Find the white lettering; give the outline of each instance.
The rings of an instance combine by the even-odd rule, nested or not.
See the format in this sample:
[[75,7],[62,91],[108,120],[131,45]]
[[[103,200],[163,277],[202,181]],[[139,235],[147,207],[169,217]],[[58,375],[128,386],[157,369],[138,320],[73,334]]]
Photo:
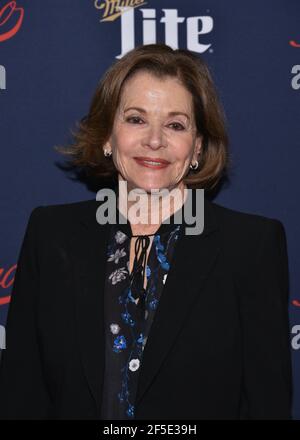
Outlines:
[[291,333],[297,335],[293,337],[292,340],[291,344],[293,349],[296,350],[300,349],[300,325],[294,325],[292,328]]
[[[203,44],[199,43],[198,35],[206,34],[212,31],[213,27],[213,18],[210,16],[200,16],[198,17],[189,17],[187,20],[187,49],[191,51],[202,53],[206,51],[212,44]],[[202,30],[198,30],[200,26]]]
[[140,11],[142,12],[144,20],[143,21],[143,43],[144,45],[149,44],[155,44],[156,42],[156,21],[154,20],[156,17],[156,13],[155,9],[145,9],[141,8]]
[[4,66],[2,65],[0,65],[0,90],[5,90],[6,88],[6,70]]
[[292,87],[294,90],[298,90],[300,87],[300,65],[294,65],[291,71],[291,73],[295,74],[295,75],[292,79],[291,83]]
[[161,23],[165,23],[165,43],[174,49],[178,49],[178,23],[181,23],[185,21],[185,17],[178,17],[177,10],[175,9],[163,9],[165,15],[160,21]]
[[6,349],[6,334],[5,327],[1,325],[0,326],[0,349],[2,350]]
[[[199,35],[204,35],[209,33],[213,30],[214,22],[212,16],[196,16],[186,18],[186,30],[187,48],[192,51],[202,53],[209,49],[212,44],[203,44],[199,42]],[[121,12],[121,54],[115,57],[119,59],[135,47],[135,8],[131,7],[118,7]],[[165,43],[174,49],[179,49],[178,34],[179,36],[178,24],[185,22],[185,17],[178,17],[178,9],[162,9],[164,16],[160,19],[159,23],[163,23],[165,28]],[[157,41],[157,34],[156,23],[157,21],[155,9],[148,9],[142,8],[138,10],[142,13],[143,28],[142,29],[142,38],[143,44],[155,44]]]

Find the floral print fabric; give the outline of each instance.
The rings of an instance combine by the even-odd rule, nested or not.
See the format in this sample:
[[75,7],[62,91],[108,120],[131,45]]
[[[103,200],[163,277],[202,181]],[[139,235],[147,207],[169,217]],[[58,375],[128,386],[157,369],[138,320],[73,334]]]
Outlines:
[[[143,352],[145,348],[150,329],[169,271],[174,250],[180,231],[181,226],[176,224],[162,224],[154,235],[147,263],[145,268],[147,284],[145,289],[134,285],[135,281],[129,271],[129,256],[131,236],[131,229],[128,223],[111,225],[106,257],[105,308],[105,336],[106,340],[105,359],[105,371],[101,419],[118,420],[135,419],[135,400],[138,384],[139,375],[142,365]],[[144,298],[143,302],[133,294],[134,287],[144,291]]]

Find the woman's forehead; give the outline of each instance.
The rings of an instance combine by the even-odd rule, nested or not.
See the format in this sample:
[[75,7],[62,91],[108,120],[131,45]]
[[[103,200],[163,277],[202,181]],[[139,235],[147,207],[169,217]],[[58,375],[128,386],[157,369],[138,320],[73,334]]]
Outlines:
[[155,106],[163,103],[166,107],[170,107],[170,111],[185,112],[191,112],[192,108],[192,96],[180,82],[177,78],[170,77],[158,78],[152,75],[143,72],[136,75],[128,80],[125,84],[121,95],[120,106],[121,110],[125,111],[127,107],[143,108],[143,106]]

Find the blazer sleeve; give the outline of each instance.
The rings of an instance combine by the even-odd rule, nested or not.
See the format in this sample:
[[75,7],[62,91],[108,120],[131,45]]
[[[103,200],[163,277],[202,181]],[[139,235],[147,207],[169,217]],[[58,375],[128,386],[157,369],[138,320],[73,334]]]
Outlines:
[[47,419],[50,404],[43,376],[36,328],[36,299],[38,294],[39,278],[38,244],[37,235],[40,216],[43,207],[37,207],[31,213],[25,233],[18,260],[7,319],[6,330],[6,348],[3,352],[0,367],[0,419]]
[[292,382],[291,351],[289,328],[288,306],[289,290],[289,277],[286,233],[283,225],[279,220],[269,219],[266,223],[257,244],[258,252],[253,262],[250,263],[247,278],[240,287],[240,307],[242,327],[243,349],[243,391],[241,399],[241,405],[244,414],[241,418],[252,419],[291,419]]

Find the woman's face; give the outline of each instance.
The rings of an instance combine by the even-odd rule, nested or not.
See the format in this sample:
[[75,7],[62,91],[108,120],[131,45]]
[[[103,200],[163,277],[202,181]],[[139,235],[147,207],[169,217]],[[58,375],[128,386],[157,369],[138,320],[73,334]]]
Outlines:
[[166,188],[170,190],[174,188],[183,188],[183,178],[188,173],[191,162],[197,159],[201,146],[201,137],[197,137],[193,111],[192,95],[179,82],[176,78],[169,77],[165,79],[159,79],[146,72],[139,71],[124,84],[118,111],[115,118],[111,136],[105,147],[112,150],[114,163],[119,173],[119,179],[127,181],[128,191],[135,188],[140,188],[148,192],[152,189],[159,189]]

